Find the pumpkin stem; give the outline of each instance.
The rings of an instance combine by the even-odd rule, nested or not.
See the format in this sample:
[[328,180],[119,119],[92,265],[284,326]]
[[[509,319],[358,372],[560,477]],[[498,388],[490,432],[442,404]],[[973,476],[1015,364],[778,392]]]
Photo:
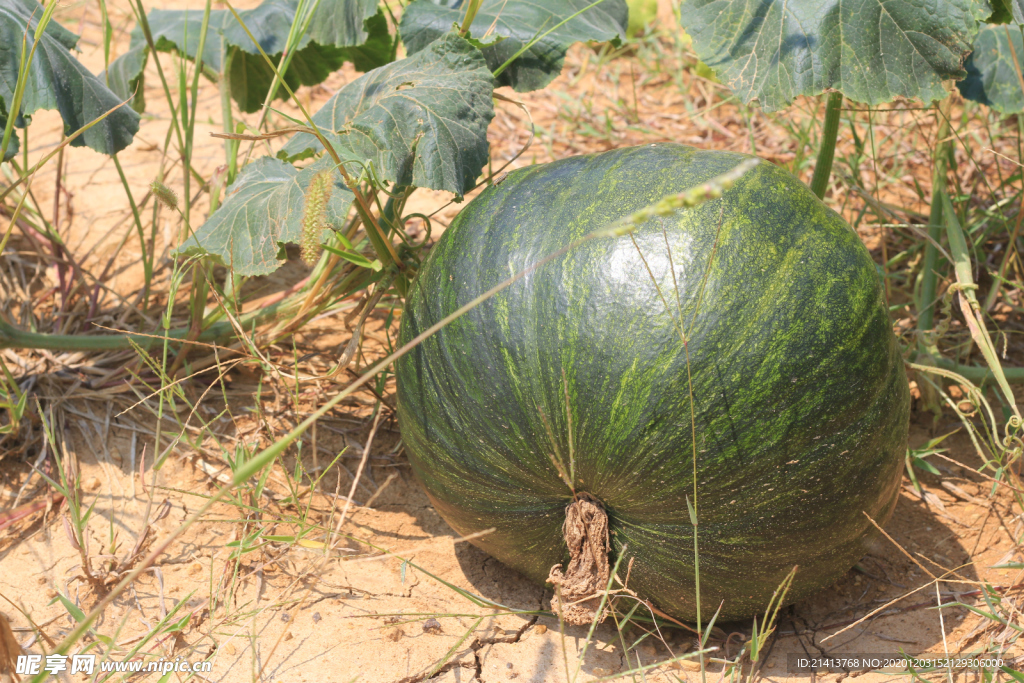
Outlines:
[[598,613],[603,592],[607,589],[609,578],[609,527],[607,514],[597,499],[586,493],[578,493],[566,508],[566,517],[563,527],[563,536],[570,553],[570,561],[564,574],[560,563],[551,568],[547,582],[556,586],[556,595],[552,602],[554,610],[569,624],[582,625],[603,621],[607,613],[607,609]]

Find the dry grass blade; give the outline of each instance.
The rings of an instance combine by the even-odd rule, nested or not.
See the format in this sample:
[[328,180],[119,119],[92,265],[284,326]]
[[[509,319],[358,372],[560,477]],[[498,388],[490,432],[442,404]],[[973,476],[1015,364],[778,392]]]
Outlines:
[[909,559],[913,562],[934,580],[936,580],[935,575],[923,565],[900,545],[883,529],[868,515],[866,511],[863,513],[870,523]]
[[14,509],[0,513],[0,530],[3,530],[16,522],[29,516],[36,512],[58,506],[63,499],[63,495],[59,493],[53,493],[47,500],[35,501],[24,504]]
[[283,128],[260,134],[226,133],[211,132],[210,136],[214,138],[222,139],[248,141],[262,141],[299,133],[316,134],[311,128],[304,126],[295,126],[293,127]]
[[369,457],[374,438],[382,416],[384,412],[384,406],[378,405],[372,427],[363,450],[362,456],[347,496],[336,526],[335,526],[329,546],[333,547],[337,536],[340,532],[345,520],[359,481],[362,475]]

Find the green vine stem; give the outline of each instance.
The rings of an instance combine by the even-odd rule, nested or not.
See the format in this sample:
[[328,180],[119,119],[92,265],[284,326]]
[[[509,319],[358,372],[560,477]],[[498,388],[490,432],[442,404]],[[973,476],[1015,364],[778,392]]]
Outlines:
[[[19,348],[42,349],[65,351],[89,351],[122,350],[132,348],[132,342],[145,350],[164,338],[158,334],[151,335],[134,333],[89,336],[78,334],[64,335],[29,332],[21,330],[0,319],[0,348]],[[229,323],[220,323],[210,327],[198,337],[196,341],[209,342],[233,336],[233,331]],[[191,327],[169,331],[168,336],[175,340],[182,340],[190,333]]]
[[[43,349],[65,351],[95,351],[124,350],[136,347],[147,349],[164,340],[159,331],[149,334],[126,332],[122,334],[92,335],[74,334],[66,335],[29,332],[20,329],[0,318],[0,349],[11,348]],[[166,337],[174,341],[186,341],[192,332],[194,337],[191,341],[207,343],[231,339],[237,337],[236,329],[229,321],[212,324],[195,337],[192,326],[166,332]],[[294,304],[293,300],[287,299],[242,317],[239,321],[239,329],[249,330],[278,316],[281,309]]]
[[145,231],[143,226],[139,208],[132,193],[122,166],[116,153],[111,157],[120,179],[129,203],[138,236],[141,255],[140,259],[142,263],[144,272],[144,285],[140,301],[142,310],[146,310],[148,306],[149,295],[154,271],[154,260],[147,247],[145,236]]
[[840,119],[843,96],[841,92],[832,92],[828,97],[822,138],[810,187],[813,192],[819,199],[823,199],[827,189],[833,163]]
[[[942,357],[932,356],[923,352],[915,351],[909,354],[910,362],[920,362],[926,358],[936,367],[953,372],[969,380],[976,382],[989,382],[995,380],[996,376],[989,368],[975,365],[962,365],[952,360]],[[1001,372],[1011,384],[1024,383],[1024,367],[1003,367]]]
[[967,243],[953,206],[948,196],[943,192],[943,217],[957,281],[950,289],[957,288],[961,306],[961,312],[975,342],[992,372],[995,380],[1016,417],[1020,419],[1021,415],[1016,407],[1016,400],[1005,375],[996,349],[986,328],[982,311],[976,296],[977,285],[973,280],[970,255]]
[[[220,75],[218,84],[222,111],[222,131],[229,135],[235,132],[232,112],[231,91],[231,71],[235,53],[235,49],[228,49],[222,58],[223,70]],[[227,176],[224,183],[225,188],[233,182],[237,173],[237,155],[238,141],[226,137],[224,141],[225,149],[225,159],[227,170]]]
[[470,27],[473,22],[481,4],[481,0],[471,0],[467,7],[466,15],[463,20],[461,28],[459,32],[460,36],[465,37],[469,31]]
[[399,227],[398,223],[406,201],[416,188],[412,186],[400,186],[396,184],[392,186],[387,200],[383,208],[380,212],[380,222],[386,235],[399,232]]
[[922,278],[919,297],[917,304],[918,316],[918,326],[920,343],[924,343],[924,337],[920,334],[932,330],[934,321],[934,308],[936,301],[937,279],[936,268],[938,256],[936,245],[943,231],[942,215],[949,155],[951,145],[949,115],[952,101],[947,97],[938,106],[939,124],[936,144],[933,154],[932,194],[928,230],[929,239],[925,244]]
[[[203,69],[203,58],[209,27],[212,0],[206,0],[200,31],[199,40],[192,78],[191,89],[187,86],[187,70],[182,66],[180,70],[179,96],[180,100],[180,114],[184,131],[184,144],[181,151],[183,164],[185,171],[183,175],[183,217],[186,225],[190,224],[191,210],[191,191],[190,187],[193,151],[199,80]],[[200,177],[200,183],[205,184]]]

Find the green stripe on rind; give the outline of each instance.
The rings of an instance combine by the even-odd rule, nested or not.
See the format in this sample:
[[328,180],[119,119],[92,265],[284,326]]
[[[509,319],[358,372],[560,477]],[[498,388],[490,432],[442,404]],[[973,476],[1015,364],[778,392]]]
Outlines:
[[[717,201],[643,224],[634,237],[664,296],[664,304],[630,236],[589,242],[521,280],[421,344],[397,364],[400,425],[414,470],[441,515],[461,534],[497,529],[473,543],[538,582],[567,554],[560,529],[571,494],[550,460],[551,453],[567,463],[570,451],[566,401],[571,409],[577,490],[594,494],[608,509],[615,550],[635,557],[629,586],[668,612],[685,619],[694,618],[692,535],[684,497],[692,492],[692,436],[685,350],[678,331],[679,311],[688,334],[696,423],[702,602],[709,618],[723,599],[721,619],[744,618],[760,610],[793,564],[801,565],[789,597],[796,600],[829,584],[856,562],[871,527],[863,512],[883,524],[895,505],[906,444],[909,391],[873,263],[852,229],[792,176],[765,161]],[[570,242],[668,194],[691,187],[733,167],[746,156],[664,143],[578,157],[517,171],[467,205],[433,249],[407,301],[401,332],[402,343],[480,293]],[[700,307],[697,293],[711,261]],[[677,300],[666,242],[680,293]]]

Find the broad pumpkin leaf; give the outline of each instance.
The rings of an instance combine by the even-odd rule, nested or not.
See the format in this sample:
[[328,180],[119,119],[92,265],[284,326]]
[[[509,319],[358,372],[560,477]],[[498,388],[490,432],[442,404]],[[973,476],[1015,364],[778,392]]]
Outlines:
[[[285,74],[285,80],[293,91],[301,85],[314,85],[322,82],[348,60],[358,69],[366,71],[393,61],[395,54],[395,43],[388,31],[387,21],[382,12],[378,11],[364,20],[364,30],[359,34],[365,42],[351,46],[319,43],[312,40],[313,30],[304,34]],[[226,44],[239,48],[232,61],[231,86],[232,95],[242,111],[253,112],[261,108],[274,78],[274,71],[232,15],[227,21],[224,36]],[[261,6],[247,13],[238,13],[263,50],[277,63],[283,50],[294,12],[294,0],[266,0]],[[332,40],[349,41],[350,35],[334,31],[326,34]],[[322,0],[320,6],[334,6],[342,12],[346,6],[346,2],[334,3]],[[281,87],[278,91],[278,99],[288,98],[288,92]]]
[[[544,87],[560,74],[568,47],[576,42],[593,40],[618,42],[627,33],[628,11],[625,0],[607,0],[586,10],[594,0],[483,0],[468,33],[472,38],[485,44],[482,49],[488,65],[494,71],[535,38],[540,39],[498,76],[499,85],[509,85],[519,92],[536,90]],[[463,19],[466,9],[464,0],[415,0],[403,10],[400,28],[401,37],[410,55],[414,54],[450,30]]]
[[[208,75],[214,77],[222,72],[227,55],[231,52],[231,95],[244,112],[253,112],[261,107],[273,78],[274,72],[260,53],[260,47],[277,64],[297,12],[298,0],[266,0],[255,8],[238,12],[245,29],[229,10],[211,10],[203,60]],[[357,68],[368,70],[394,58],[394,44],[387,32],[386,20],[374,2],[367,0],[322,0],[308,30],[300,39],[285,78],[291,88],[320,83],[346,61],[352,61]],[[153,10],[147,16],[156,49],[160,51],[178,52],[193,60],[197,58],[203,15],[203,10]],[[141,28],[136,26],[132,32],[128,51],[110,66],[111,85],[125,96],[132,90],[129,86],[140,81],[148,52],[148,46]],[[287,98],[287,90],[280,88],[277,97]],[[370,41],[369,49],[363,48]],[[246,27],[256,43],[249,36]]]
[[[40,109],[58,110],[63,120],[65,133],[70,134],[119,105],[124,101],[78,61],[70,52],[77,45],[78,37],[52,19],[43,34],[31,63],[19,114],[27,118]],[[21,44],[26,35],[30,49],[38,20],[43,13],[43,6],[33,0],[0,0],[0,45],[4,46],[3,56],[0,60],[0,97],[3,101],[5,114],[12,102],[21,64]],[[139,126],[139,115],[128,106],[122,106],[73,141],[72,146],[86,146],[104,154],[114,154],[130,144]]]
[[[449,191],[459,196],[472,188],[488,158],[487,126],[494,115],[492,95],[494,80],[480,51],[455,33],[448,33],[413,55],[365,74],[340,90],[313,116],[313,122],[326,134],[340,157],[346,161],[370,162],[379,180]],[[292,138],[278,154],[293,159],[323,150],[314,135],[302,133]],[[357,176],[361,171],[357,163],[348,167]]]
[[[234,273],[248,276],[269,274],[279,267],[284,257],[283,244],[299,243],[306,190],[313,176],[335,166],[328,156],[301,170],[274,157],[262,157],[247,166],[228,190],[225,201],[178,251],[180,255],[208,255],[232,269]],[[335,173],[333,187],[326,211],[328,222],[338,228],[345,220],[353,195],[343,183],[339,174]],[[320,238],[327,239],[326,230]]]
[[682,0],[681,11],[682,25],[691,36],[696,54],[744,101],[758,100],[766,111],[781,109],[799,95],[814,95],[835,89],[854,101],[870,104],[885,103],[899,96],[929,101],[944,98],[943,80],[964,78],[963,64],[981,22],[992,13],[986,0],[732,0]]
[[[963,97],[989,106],[1004,114],[1024,112],[1024,92],[1018,72],[1024,70],[1024,42],[1020,28],[1015,25],[985,25],[976,39],[973,52],[965,65],[968,76],[957,84]],[[1017,56],[1017,65],[1014,64],[1013,52],[1010,48],[1011,41]]]

